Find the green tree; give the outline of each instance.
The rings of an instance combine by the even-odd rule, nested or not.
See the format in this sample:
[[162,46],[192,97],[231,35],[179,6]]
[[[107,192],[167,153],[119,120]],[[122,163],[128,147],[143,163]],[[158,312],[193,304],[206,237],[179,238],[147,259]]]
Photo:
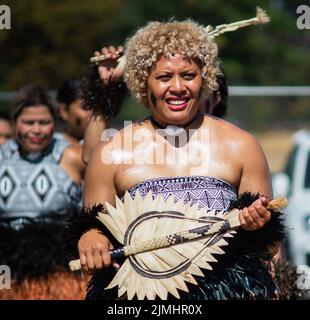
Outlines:
[[[143,0],[91,0],[87,1],[77,0],[22,0],[11,0],[6,3],[10,6],[12,13],[12,30],[0,30],[0,89],[14,89],[27,82],[37,82],[54,89],[66,78],[83,74],[93,51],[104,45],[121,45],[138,28],[150,20],[166,21],[172,18],[180,20],[191,18],[205,25],[216,25],[250,18],[255,15],[255,3],[250,0],[237,0],[233,1],[215,0],[167,0],[163,1]],[[308,55],[310,40],[310,30],[298,30],[296,26],[298,1],[290,0],[264,0],[257,3],[271,15],[271,23],[264,26],[254,26],[220,36],[216,40],[219,46],[223,64],[231,85],[307,85],[310,81],[310,62]]]

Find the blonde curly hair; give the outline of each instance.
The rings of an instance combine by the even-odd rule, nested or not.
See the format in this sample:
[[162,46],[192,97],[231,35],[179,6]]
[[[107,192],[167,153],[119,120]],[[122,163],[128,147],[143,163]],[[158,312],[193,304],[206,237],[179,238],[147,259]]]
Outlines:
[[218,55],[218,49],[216,43],[209,37],[205,28],[190,20],[180,22],[178,21],[173,21],[165,23],[159,22],[150,22],[145,27],[141,28],[130,38],[126,41],[126,63],[124,73],[124,77],[128,87],[137,99],[141,102],[147,105],[147,81],[152,68],[162,55],[168,57],[176,53],[188,58],[192,59],[201,67],[203,82],[203,88],[207,93],[218,89],[216,78],[221,73],[219,68]]

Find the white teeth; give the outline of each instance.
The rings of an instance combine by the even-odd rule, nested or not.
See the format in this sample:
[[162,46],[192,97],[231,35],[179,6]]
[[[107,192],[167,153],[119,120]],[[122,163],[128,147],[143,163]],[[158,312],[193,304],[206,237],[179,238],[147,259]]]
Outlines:
[[169,100],[168,103],[174,105],[180,105],[186,103],[186,100]]

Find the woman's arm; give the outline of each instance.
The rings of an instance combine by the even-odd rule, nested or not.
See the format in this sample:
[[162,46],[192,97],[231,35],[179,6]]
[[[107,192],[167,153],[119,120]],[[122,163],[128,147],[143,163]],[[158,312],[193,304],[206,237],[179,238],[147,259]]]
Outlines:
[[249,231],[258,229],[262,227],[270,220],[271,216],[270,212],[265,208],[272,197],[272,189],[270,179],[270,174],[267,161],[263,151],[256,139],[249,134],[245,134],[243,138],[244,138],[240,152],[240,158],[242,162],[242,172],[239,187],[239,194],[240,194],[246,191],[251,192],[255,194],[258,193],[262,196],[248,207],[244,208],[240,213],[239,217],[241,224],[244,229]]
[[83,161],[87,164],[88,163],[91,156],[92,151],[100,144],[103,131],[107,129],[108,123],[107,119],[106,119],[99,115],[97,116],[93,115],[91,119],[88,124],[84,137],[84,141],[83,145],[82,156]]
[[89,123],[84,137],[83,152],[83,161],[87,164],[89,161],[91,153],[95,146],[99,145],[103,131],[108,127],[108,119],[112,118],[117,115],[125,97],[127,94],[127,88],[122,79],[123,71],[120,67],[117,59],[119,54],[123,55],[124,48],[120,46],[117,48],[110,46],[109,48],[103,47],[100,52],[96,51],[94,56],[98,56],[101,54],[105,55],[106,59],[98,64],[92,72],[94,79],[89,75],[89,78],[84,79],[82,90],[83,103],[85,108],[93,111],[93,115]]
[[[101,203],[108,202],[113,205],[115,200],[116,191],[114,182],[116,166],[112,164],[106,164],[103,155],[107,151],[106,144],[101,144],[95,148],[86,171],[83,193],[83,207],[90,208]],[[111,263],[109,252],[113,247],[109,239],[98,230],[96,229],[91,229],[82,235],[78,243],[78,247],[80,258],[82,268],[91,271],[104,267],[108,267]],[[117,268],[117,264],[112,264]]]
[[60,162],[60,166],[76,184],[81,184],[83,179],[84,179],[85,171],[86,167],[82,160],[82,149],[80,145],[78,144],[73,144],[66,148]]

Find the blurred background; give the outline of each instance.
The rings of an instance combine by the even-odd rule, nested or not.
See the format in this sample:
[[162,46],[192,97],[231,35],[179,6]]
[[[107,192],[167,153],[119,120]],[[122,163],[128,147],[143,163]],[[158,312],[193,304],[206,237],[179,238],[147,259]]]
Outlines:
[[[271,18],[270,24],[259,26],[252,26],[217,37],[216,41],[219,47],[221,59],[228,79],[229,93],[227,120],[249,131],[258,138],[267,156],[272,173],[283,171],[281,177],[276,176],[274,184],[278,191],[293,196],[293,182],[298,155],[297,149],[301,144],[304,151],[304,170],[300,179],[300,188],[308,192],[310,185],[310,160],[308,148],[310,137],[305,130],[310,128],[310,29],[298,29],[296,22],[299,16],[296,9],[301,5],[306,5],[310,9],[310,1],[278,0],[265,0],[261,1],[243,0],[228,1],[218,0],[167,0],[163,1],[143,0],[90,0],[86,1],[70,0],[57,1],[53,0],[13,0],[1,2],[11,8],[11,30],[0,30],[0,111],[9,111],[10,103],[15,91],[22,85],[31,82],[39,83],[53,92],[65,79],[82,76],[87,70],[89,59],[95,50],[108,45],[123,45],[128,36],[132,35],[136,29],[151,20],[165,21],[172,18],[179,20],[191,18],[205,25],[217,25],[252,18],[256,13],[256,4],[266,11]],[[129,98],[112,125],[116,126],[126,120],[133,120],[144,115],[146,111],[133,100]],[[309,234],[302,242],[309,238],[310,222],[310,207],[303,208],[302,227]],[[310,263],[310,256],[308,252],[299,263]],[[303,129],[302,134],[294,137],[294,133]],[[305,17],[304,24],[310,24]],[[304,141],[308,141],[305,148]]]
[[[302,4],[308,5],[310,1],[278,0],[267,0],[254,2],[250,0],[239,0],[231,2],[215,0],[168,0],[164,1],[136,0],[91,0],[87,1],[69,0],[60,1],[48,0],[11,0],[2,2],[11,8],[11,30],[0,30],[0,110],[8,110],[14,90],[27,83],[32,82],[41,84],[50,90],[55,90],[66,79],[83,75],[88,67],[88,62],[94,51],[105,45],[121,45],[138,28],[150,20],[186,19],[191,18],[207,26],[233,22],[254,17],[256,4],[265,10],[271,18],[270,24],[262,26],[252,26],[222,35],[216,39],[220,49],[221,57],[230,88],[229,108],[227,119],[250,131],[258,137],[266,151],[272,172],[281,170],[284,164],[285,155],[289,150],[291,133],[298,129],[308,127],[310,122],[310,88],[295,88],[310,85],[310,61],[309,56],[310,30],[299,30],[295,24],[300,14],[296,13],[297,7]],[[145,110],[129,98],[116,121],[135,119],[144,114]],[[234,88],[234,86],[291,86],[282,90],[261,88],[257,90],[248,88]]]

